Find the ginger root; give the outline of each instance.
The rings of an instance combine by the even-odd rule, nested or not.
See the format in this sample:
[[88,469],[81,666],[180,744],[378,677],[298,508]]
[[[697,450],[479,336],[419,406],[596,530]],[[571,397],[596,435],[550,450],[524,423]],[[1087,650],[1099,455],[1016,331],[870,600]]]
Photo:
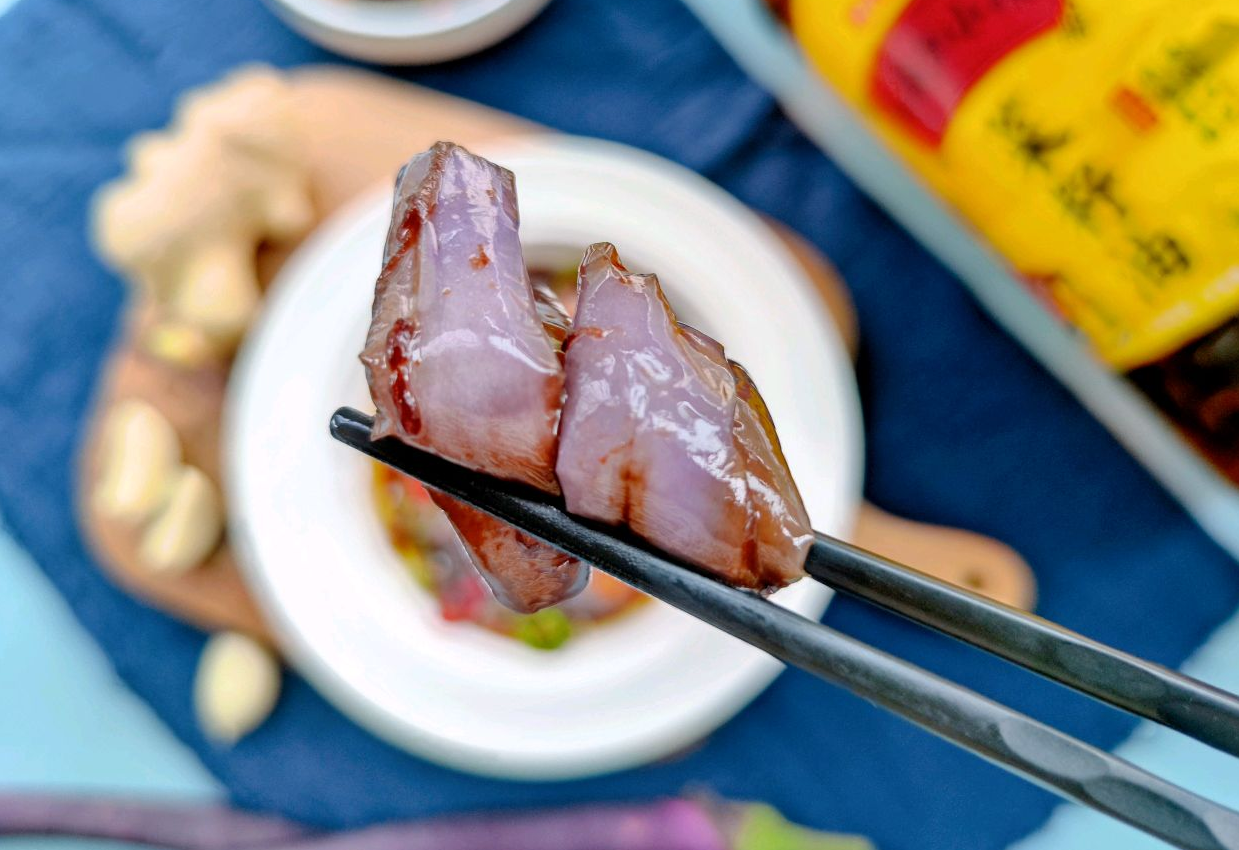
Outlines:
[[100,254],[133,285],[139,297],[154,304],[157,319],[147,333],[146,348],[157,357],[182,366],[198,365],[208,356],[225,357],[232,353],[255,313],[261,297],[255,269],[255,253],[261,242],[295,240],[313,224],[314,216],[297,117],[287,85],[274,69],[252,66],[183,98],[168,129],[137,136],[128,147],[128,173],[99,191],[94,208],[94,238]]

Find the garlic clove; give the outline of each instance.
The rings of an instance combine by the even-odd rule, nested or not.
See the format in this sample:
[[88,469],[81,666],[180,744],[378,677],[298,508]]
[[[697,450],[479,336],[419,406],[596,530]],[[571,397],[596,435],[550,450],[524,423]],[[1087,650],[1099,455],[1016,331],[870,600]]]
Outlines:
[[197,467],[186,466],[181,468],[171,486],[168,501],[145,530],[138,551],[139,559],[151,570],[168,573],[181,573],[199,565],[211,552],[219,542],[223,529],[223,517],[219,494],[213,482]]
[[232,744],[257,727],[269,715],[277,700],[280,687],[280,674],[278,662],[268,650],[252,639],[238,632],[223,632],[213,635],[207,642],[199,661],[194,688],[195,706],[200,725],[208,736],[222,743]]
[[176,433],[169,421],[149,403],[136,399],[129,399],[117,403],[107,413],[103,422],[99,456],[100,470],[91,498],[95,510],[110,518],[133,523],[140,522],[158,510],[166,500],[180,463],[181,447]]

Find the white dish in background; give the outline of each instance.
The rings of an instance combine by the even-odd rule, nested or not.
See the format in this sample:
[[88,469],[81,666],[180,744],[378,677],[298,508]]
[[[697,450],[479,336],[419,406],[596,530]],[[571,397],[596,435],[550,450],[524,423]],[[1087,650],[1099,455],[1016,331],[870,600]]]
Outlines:
[[[366,195],[320,228],[284,266],[232,372],[225,426],[225,458],[231,540],[242,567],[292,663],[328,698],[359,723],[399,746],[458,769],[511,778],[569,778],[635,766],[667,755],[710,733],[766,687],[782,668],[773,658],[658,602],[575,637],[559,651],[541,652],[469,624],[444,624],[390,546],[374,510],[368,459],[330,440],[327,419],[340,404],[372,410],[357,353],[362,348],[391,205],[390,189]],[[515,171],[528,261],[575,261],[591,241],[613,240],[630,269],[658,272],[682,318],[722,340],[762,388],[816,529],[839,534],[849,529],[860,496],[861,418],[850,364],[827,312],[793,257],[753,212],[699,176],[651,155],[605,142],[552,137],[507,142],[479,152]],[[828,588],[805,580],[775,595],[777,602],[816,619],[828,604]]]
[[368,62],[398,65],[432,64],[475,53],[504,39],[532,20],[550,0],[267,0],[274,12],[292,28],[311,41],[337,53]]

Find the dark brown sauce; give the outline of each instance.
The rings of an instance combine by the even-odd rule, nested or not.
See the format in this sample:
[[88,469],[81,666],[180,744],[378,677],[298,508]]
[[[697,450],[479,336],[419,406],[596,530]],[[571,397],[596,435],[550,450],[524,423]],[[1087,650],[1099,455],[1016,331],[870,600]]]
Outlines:
[[762,571],[758,559],[758,549],[753,518],[753,512],[750,508],[745,535],[740,548],[740,568],[745,577],[755,586],[766,582],[757,578]]
[[[626,461],[621,468],[619,475],[624,491],[621,512],[621,520],[624,525],[631,527],[632,508],[636,498],[644,498],[646,483],[644,474],[633,469],[630,462]],[[632,439],[630,438],[624,451],[631,451]]]
[[545,333],[555,346],[561,352],[566,349],[568,333],[567,329],[561,325],[553,322],[543,322],[543,328]]
[[408,388],[405,368],[409,363],[409,351],[413,344],[415,333],[413,325],[407,320],[402,318],[396,321],[388,335],[387,344],[387,363],[391,376],[391,398],[398,412],[402,429],[410,436],[415,436],[420,432],[422,425],[421,416],[411,398]]
[[606,336],[606,332],[601,328],[594,326],[589,326],[576,329],[569,333],[564,340],[562,349],[566,352],[576,339],[583,336],[595,339],[601,339]]
[[410,206],[405,215],[397,232],[397,237],[399,246],[388,259],[381,273],[381,278],[391,275],[400,261],[419,240],[423,222],[422,217],[416,206]]
[[412,206],[407,210],[399,232],[399,237],[402,247],[404,247],[419,239],[422,226],[423,219],[416,206]]

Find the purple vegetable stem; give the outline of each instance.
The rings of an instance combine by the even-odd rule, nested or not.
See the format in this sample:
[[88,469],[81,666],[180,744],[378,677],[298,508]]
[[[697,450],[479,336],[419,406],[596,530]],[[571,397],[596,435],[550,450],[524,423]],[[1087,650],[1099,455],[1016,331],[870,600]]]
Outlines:
[[414,822],[398,822],[338,833],[313,832],[283,819],[244,813],[221,806],[66,797],[47,795],[0,794],[0,835],[51,835],[110,839],[183,850],[496,850],[729,850],[730,843],[710,807],[694,800],[676,799],[630,805],[593,805],[560,810],[450,816]]
[[108,839],[185,850],[256,850],[310,836],[310,832],[296,824],[276,817],[248,814],[220,806],[185,803],[142,802],[52,795],[0,794],[0,835],[42,835]]
[[703,805],[691,800],[675,799],[640,805],[597,805],[554,811],[446,817],[417,822],[392,823],[351,832],[310,838],[280,845],[278,850],[496,850],[700,850],[729,850],[729,844]]

